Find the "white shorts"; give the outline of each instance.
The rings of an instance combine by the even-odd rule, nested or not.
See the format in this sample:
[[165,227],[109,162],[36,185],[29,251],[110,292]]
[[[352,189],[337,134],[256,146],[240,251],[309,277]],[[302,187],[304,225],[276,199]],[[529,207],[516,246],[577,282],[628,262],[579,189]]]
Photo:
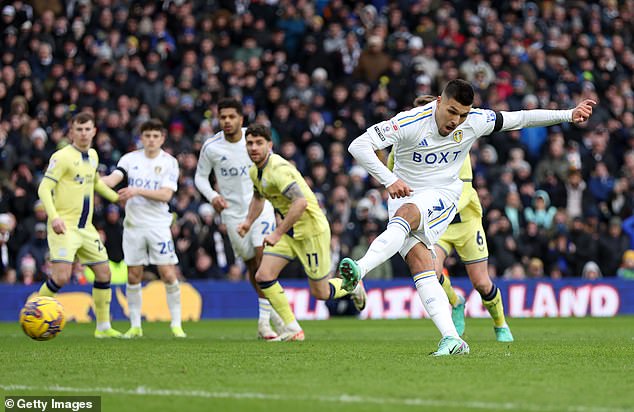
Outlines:
[[240,237],[237,232],[237,227],[244,220],[237,219],[223,218],[223,221],[227,227],[227,232],[229,237],[235,254],[246,261],[255,257],[255,248],[263,246],[264,237],[273,232],[276,227],[276,220],[274,210],[270,202],[266,201],[262,212],[259,217],[255,220],[249,232],[244,237]]
[[406,198],[388,199],[388,209],[389,217],[392,218],[396,212],[403,204],[410,203],[417,206],[421,214],[421,222],[418,228],[413,228],[399,252],[404,259],[408,253],[418,242],[422,243],[433,252],[434,245],[446,230],[456,214],[459,195],[449,190],[440,190],[436,189],[418,191],[415,195]]
[[124,261],[129,266],[144,266],[149,264],[158,265],[163,265],[178,264],[178,259],[176,254],[171,232],[170,227],[154,227],[150,228],[124,227],[122,243],[124,254]]

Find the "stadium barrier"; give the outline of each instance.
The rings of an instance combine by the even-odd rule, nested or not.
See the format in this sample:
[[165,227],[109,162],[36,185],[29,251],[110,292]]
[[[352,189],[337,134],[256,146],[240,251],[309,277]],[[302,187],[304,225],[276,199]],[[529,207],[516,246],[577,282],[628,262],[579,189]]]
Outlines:
[[[511,318],[528,317],[609,317],[626,314],[634,314],[634,282],[612,278],[593,281],[578,279],[561,280],[495,281],[503,294],[507,313]],[[194,281],[190,283],[182,283],[182,312],[184,320],[232,318],[257,318],[258,304],[254,291],[247,282]],[[378,319],[416,318],[428,317],[416,292],[408,278],[389,281],[367,281],[368,301],[361,318]],[[331,313],[325,303],[311,298],[305,280],[281,280],[298,319],[328,319]],[[94,319],[90,285],[68,285],[57,297],[65,308],[68,321],[89,322]],[[22,306],[28,297],[36,293],[39,286],[0,285],[0,321],[17,321]],[[168,321],[169,317],[163,284],[157,280],[144,285],[142,313],[147,321]],[[489,317],[488,313],[482,305],[479,294],[472,287],[467,279],[457,278],[451,281],[458,293],[466,297],[466,314],[470,317]],[[127,319],[128,309],[124,286],[113,286],[112,315],[115,320]]]

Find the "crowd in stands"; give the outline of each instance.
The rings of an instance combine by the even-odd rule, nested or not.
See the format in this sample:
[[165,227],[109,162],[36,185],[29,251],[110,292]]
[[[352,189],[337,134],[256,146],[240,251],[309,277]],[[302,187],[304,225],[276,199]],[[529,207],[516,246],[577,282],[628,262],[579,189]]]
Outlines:
[[[496,134],[482,139],[472,148],[474,181],[484,209],[484,225],[489,243],[491,276],[508,278],[634,276],[634,10],[634,0],[602,0],[597,2],[500,0],[464,1],[411,0],[354,2],[339,0],[165,0],[9,0],[2,3],[0,21],[0,268],[4,282],[39,283],[47,274],[46,214],[35,192],[52,152],[67,144],[66,131],[71,114],[88,109],[96,115],[98,131],[94,144],[100,159],[99,172],[110,173],[123,153],[139,148],[139,125],[153,116],[163,121],[169,134],[165,149],[177,157],[181,167],[179,188],[170,204],[176,216],[173,233],[184,278],[243,279],[243,268],[236,262],[223,224],[193,186],[200,145],[218,131],[216,103],[228,95],[243,102],[245,123],[260,122],[272,127],[276,152],[294,163],[311,184],[331,222],[333,263],[346,256],[360,257],[387,222],[386,191],[360,167],[354,164],[346,146],[369,126],[410,107],[417,94],[438,94],[447,81],[461,77],[472,83],[477,93],[475,106],[497,110],[568,109],[586,97],[597,101],[591,120],[580,126],[569,124]],[[121,206],[108,204],[97,196],[94,217],[113,261],[121,261]],[[386,279],[410,275],[398,256],[367,276]],[[455,255],[448,262],[452,274],[465,274]]]

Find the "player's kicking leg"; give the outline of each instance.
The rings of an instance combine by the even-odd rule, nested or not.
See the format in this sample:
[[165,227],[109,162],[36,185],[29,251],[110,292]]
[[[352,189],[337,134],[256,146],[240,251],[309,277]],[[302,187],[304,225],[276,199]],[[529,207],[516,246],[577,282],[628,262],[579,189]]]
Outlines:
[[359,282],[368,272],[387,260],[399,251],[408,237],[411,231],[410,222],[417,228],[420,222],[420,212],[414,204],[408,203],[399,208],[396,215],[390,218],[386,230],[379,235],[371,244],[365,255],[357,261],[345,257],[339,264],[339,275],[343,279],[342,288],[351,293],[356,287]]
[[185,338],[187,336],[182,327],[181,312],[181,295],[180,284],[177,276],[178,272],[175,264],[166,264],[164,265],[157,265],[160,276],[164,283],[166,291],[166,298],[168,307],[171,317],[171,321],[170,325],[172,334],[177,338]]

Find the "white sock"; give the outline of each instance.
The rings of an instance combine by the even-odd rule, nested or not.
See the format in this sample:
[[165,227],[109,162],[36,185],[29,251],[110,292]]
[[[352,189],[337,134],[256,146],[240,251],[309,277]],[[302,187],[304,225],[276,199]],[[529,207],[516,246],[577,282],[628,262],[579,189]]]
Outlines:
[[102,332],[107,330],[111,329],[111,324],[108,320],[107,322],[101,322],[97,323],[97,330]]
[[130,323],[131,321],[131,327],[141,327],[141,319],[142,297],[142,286],[140,283],[135,285],[127,283],[126,288],[126,293],[128,304]]
[[169,284],[165,283],[168,307],[171,315],[171,327],[181,327],[181,300],[180,285],[177,279],[173,284]]
[[410,226],[406,220],[400,217],[395,217],[389,220],[386,230],[382,233],[373,241],[365,255],[356,262],[361,269],[361,276],[362,278],[370,271],[391,257],[401,249],[405,241],[411,230]]
[[295,320],[290,323],[286,325],[286,329],[289,330],[296,332],[298,332],[302,330],[302,329],[297,320]]
[[419,273],[413,276],[418,293],[426,310],[437,328],[443,337],[452,336],[458,338],[459,336],[451,318],[450,306],[448,299],[444,290],[438,281],[435,271],[431,270]]
[[269,323],[272,309],[272,307],[268,299],[266,298],[258,298],[259,308],[259,316],[258,321],[264,323]]
[[276,331],[280,331],[284,326],[284,322],[277,312],[276,313],[275,309],[271,308],[270,317],[270,319],[273,325],[273,327]]

